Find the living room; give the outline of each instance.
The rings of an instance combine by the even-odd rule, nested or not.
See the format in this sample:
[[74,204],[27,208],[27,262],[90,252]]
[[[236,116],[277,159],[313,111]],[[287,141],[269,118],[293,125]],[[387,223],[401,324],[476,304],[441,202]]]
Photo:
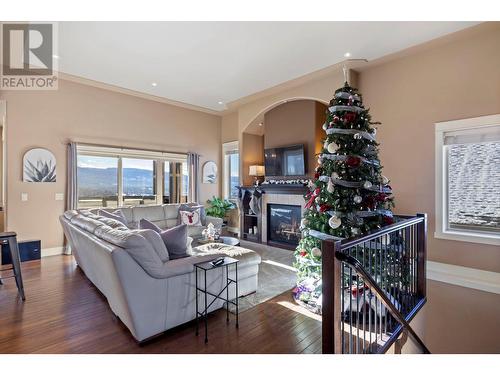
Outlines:
[[[320,21],[312,22],[73,22],[1,22],[4,48],[0,105],[1,146],[2,244],[0,275],[0,354],[62,354],[246,354],[415,353],[472,354],[500,353],[496,316],[500,313],[499,192],[498,148],[500,137],[500,23],[494,20],[460,21],[461,17],[447,22]],[[15,68],[14,45],[19,35],[48,35],[52,40],[50,55],[28,50],[40,62]],[[51,69],[49,76],[39,70],[49,55]],[[463,145],[477,148],[461,154]]]

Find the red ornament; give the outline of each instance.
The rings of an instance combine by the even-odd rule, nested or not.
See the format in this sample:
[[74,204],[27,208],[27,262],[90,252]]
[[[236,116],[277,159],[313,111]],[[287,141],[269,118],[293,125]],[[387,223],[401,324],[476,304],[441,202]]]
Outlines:
[[318,173],[317,171],[314,175],[314,178],[317,179],[320,177],[319,171]]
[[385,225],[389,225],[394,223],[394,218],[389,216],[384,216],[383,219],[383,221]]
[[344,122],[354,122],[356,118],[356,113],[352,112],[348,112],[343,116]]
[[300,254],[303,258],[304,257],[307,255],[307,252],[303,250],[303,251],[300,252]]
[[320,206],[320,210],[318,211],[323,212],[324,212],[328,210],[330,207],[329,205],[325,204],[321,204]]
[[376,195],[375,199],[378,201],[382,202],[386,201],[387,197],[387,195],[383,193],[380,193]]
[[368,208],[373,209],[375,208],[375,198],[372,196],[367,196],[365,199],[365,204]]
[[360,165],[361,161],[362,160],[358,157],[354,156],[348,156],[346,159],[346,164],[350,167],[357,167]]

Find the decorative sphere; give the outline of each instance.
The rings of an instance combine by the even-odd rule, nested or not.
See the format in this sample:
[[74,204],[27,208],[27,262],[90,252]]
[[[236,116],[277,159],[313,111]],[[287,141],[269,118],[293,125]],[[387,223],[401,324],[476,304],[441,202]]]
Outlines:
[[355,133],[353,137],[355,138],[353,139],[358,139],[358,140],[362,138],[361,134],[359,133]]
[[382,178],[382,183],[383,185],[387,185],[389,183],[389,179],[385,176],[382,175],[381,180]]
[[319,196],[315,198],[315,202],[318,203],[320,203],[321,200]]
[[363,185],[363,186],[365,189],[369,189],[372,188],[373,184],[369,181],[365,181]]
[[335,153],[337,151],[338,147],[336,143],[334,142],[328,144],[327,149],[329,153]]
[[362,197],[358,195],[356,195],[356,197],[355,195],[353,199],[354,201],[354,202],[358,204],[362,202]]
[[325,130],[326,131],[328,126],[326,122],[325,122],[322,127],[324,131]]
[[351,228],[351,232],[353,236],[354,235],[356,236],[360,234],[360,230],[357,228]]
[[329,220],[329,226],[333,229],[335,229],[341,226],[342,223],[340,218],[336,217],[337,216],[332,216]]
[[312,255],[315,257],[321,257],[322,254],[320,249],[318,247],[314,247],[311,251]]
[[338,173],[334,172],[331,174],[331,178],[334,179],[339,179],[339,177]]

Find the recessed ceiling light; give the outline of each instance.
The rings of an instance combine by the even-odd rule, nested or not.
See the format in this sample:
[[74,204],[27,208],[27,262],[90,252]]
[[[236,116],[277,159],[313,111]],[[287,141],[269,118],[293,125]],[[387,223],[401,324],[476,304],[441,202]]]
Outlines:
[[59,59],[59,56],[55,54],[52,56],[54,59]]
[[158,86],[157,85],[156,81],[155,83],[154,81],[151,85],[154,87]]
[[350,52],[346,52],[344,55],[344,57],[350,57],[351,55],[351,53]]
[[218,101],[219,106],[220,105],[225,104],[221,101]]

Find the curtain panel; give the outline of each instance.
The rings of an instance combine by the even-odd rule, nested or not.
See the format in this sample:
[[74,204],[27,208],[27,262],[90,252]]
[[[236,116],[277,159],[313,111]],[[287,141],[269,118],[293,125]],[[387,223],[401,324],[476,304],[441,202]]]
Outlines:
[[190,152],[187,156],[187,161],[189,178],[188,201],[191,202],[199,202],[199,171],[200,155],[195,153]]
[[[70,142],[67,147],[67,175],[66,198],[66,203],[65,210],[72,210],[77,209],[78,198],[77,171],[77,144],[74,142]],[[65,238],[64,249],[64,254],[71,254],[72,252],[69,244]]]

